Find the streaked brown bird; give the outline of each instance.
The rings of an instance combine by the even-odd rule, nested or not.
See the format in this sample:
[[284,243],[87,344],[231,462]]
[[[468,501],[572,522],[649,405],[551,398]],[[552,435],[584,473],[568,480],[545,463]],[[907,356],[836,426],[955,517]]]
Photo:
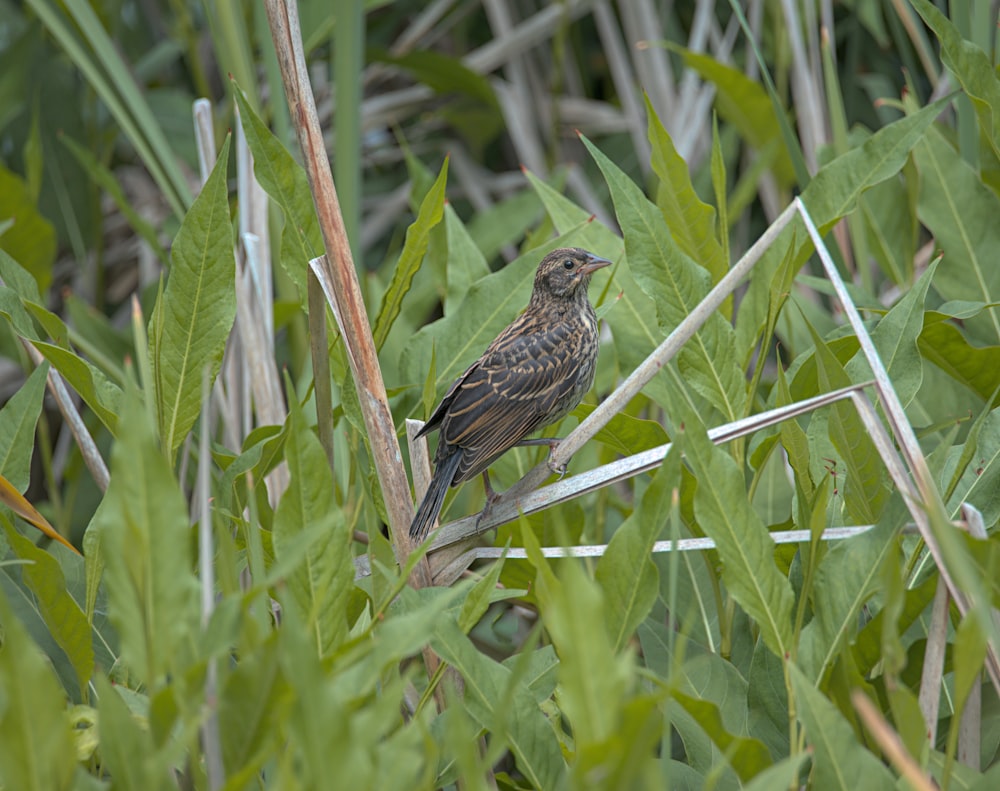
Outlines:
[[525,311],[497,336],[478,360],[455,381],[416,437],[440,428],[441,433],[434,460],[435,468],[432,480],[408,531],[413,540],[422,540],[440,512],[447,489],[483,473],[488,498],[495,498],[486,470],[499,457],[530,434],[562,418],[578,404],[594,382],[599,343],[597,317],[586,292],[593,272],[612,263],[579,248],[560,248],[546,255],[536,271],[531,299]]

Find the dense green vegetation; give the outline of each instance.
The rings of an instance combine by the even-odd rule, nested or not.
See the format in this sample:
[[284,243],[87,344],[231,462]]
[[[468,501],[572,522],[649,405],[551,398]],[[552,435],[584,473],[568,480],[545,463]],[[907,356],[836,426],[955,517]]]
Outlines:
[[[650,788],[994,789],[1000,781],[1000,649],[995,531],[1000,515],[1000,101],[995,3],[873,0],[846,2],[382,2],[300,2],[302,40],[271,32],[283,4],[0,1],[0,789]],[[439,540],[415,548],[404,538],[425,459],[408,442],[406,420],[425,418],[451,382],[525,304],[540,257],[557,246],[581,246],[614,261],[590,286],[604,330],[595,389],[553,433],[586,437],[560,486],[494,514],[495,529],[470,537],[484,490],[470,481],[447,500]],[[312,118],[282,81],[300,43],[332,162],[340,215],[323,189],[324,158],[302,154]],[[740,260],[754,265],[662,367],[647,361]],[[516,448],[492,467],[496,487],[553,483],[542,448]],[[587,486],[584,476],[669,443],[639,469]],[[837,390],[848,394],[766,422],[758,416]],[[706,431],[749,419],[753,425],[713,445]],[[648,371],[630,398],[611,397],[635,371]],[[187,120],[201,97],[200,132]],[[567,546],[598,547],[567,560]],[[806,221],[823,235],[821,256]]]

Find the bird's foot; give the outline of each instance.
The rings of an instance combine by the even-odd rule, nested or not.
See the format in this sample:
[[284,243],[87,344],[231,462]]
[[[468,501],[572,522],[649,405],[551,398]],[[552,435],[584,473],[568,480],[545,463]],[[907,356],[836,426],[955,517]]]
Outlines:
[[567,467],[566,463],[558,464],[553,464],[552,456],[562,440],[554,438],[537,438],[522,440],[517,444],[522,445],[547,446],[549,449],[549,456],[546,463],[550,470],[562,479],[565,475],[567,471]]
[[485,469],[482,474],[485,496],[485,506],[478,516],[476,522],[476,528],[478,529],[481,523],[490,513],[494,504],[499,500],[501,495],[493,489],[487,472]]
[[552,472],[558,475],[560,480],[567,474],[567,463],[555,464],[550,454],[549,458],[547,461],[547,465]]

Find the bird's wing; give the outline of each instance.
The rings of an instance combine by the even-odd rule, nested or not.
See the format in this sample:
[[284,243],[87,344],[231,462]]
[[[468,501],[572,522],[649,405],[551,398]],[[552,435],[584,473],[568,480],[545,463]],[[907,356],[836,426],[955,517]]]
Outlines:
[[471,478],[524,437],[547,424],[556,407],[576,386],[577,373],[572,347],[571,328],[563,324],[550,325],[543,330],[523,315],[497,338],[480,360],[453,386],[447,410],[441,422],[442,441],[463,448],[463,461],[456,476],[456,483]]

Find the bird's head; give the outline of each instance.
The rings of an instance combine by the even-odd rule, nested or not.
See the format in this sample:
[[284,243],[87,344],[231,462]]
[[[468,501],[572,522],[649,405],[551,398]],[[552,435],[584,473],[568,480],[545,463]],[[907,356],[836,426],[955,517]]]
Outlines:
[[540,263],[535,276],[534,283],[533,299],[547,295],[562,299],[586,298],[591,273],[612,263],[608,260],[597,256],[581,248],[560,248],[549,253]]

